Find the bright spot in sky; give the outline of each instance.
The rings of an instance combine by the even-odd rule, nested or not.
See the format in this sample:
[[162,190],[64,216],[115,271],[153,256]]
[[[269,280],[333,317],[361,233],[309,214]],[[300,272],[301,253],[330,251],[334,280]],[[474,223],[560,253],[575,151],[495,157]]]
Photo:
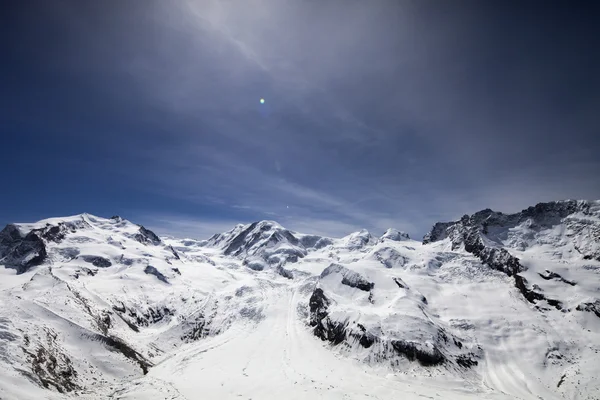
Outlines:
[[261,104],[264,104],[265,102],[264,98],[261,98],[260,101]]

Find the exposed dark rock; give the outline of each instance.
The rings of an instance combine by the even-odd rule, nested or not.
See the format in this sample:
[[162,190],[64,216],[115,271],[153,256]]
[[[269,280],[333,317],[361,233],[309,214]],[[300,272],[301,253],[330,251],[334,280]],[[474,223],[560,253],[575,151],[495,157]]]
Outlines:
[[249,233],[255,229],[259,222],[254,222],[247,228],[241,232],[232,240],[224,251],[224,255],[229,255],[235,252],[240,249]]
[[112,306],[113,310],[118,311],[116,312],[124,313],[126,310],[126,308],[122,302],[121,305],[121,306],[114,305]]
[[457,364],[465,368],[470,368],[478,365],[478,361],[473,359],[473,358],[468,355],[458,355],[456,359]]
[[350,333],[349,336],[352,337],[359,342],[360,345],[365,348],[370,348],[375,342],[379,340],[376,336],[367,331],[365,327],[361,324],[357,324],[358,332],[355,331]]
[[181,259],[178,253],[172,246],[168,246],[168,247],[172,253],[174,257],[178,260],[182,260]]
[[408,289],[408,287],[401,279],[397,278],[394,277],[393,280],[400,288],[404,289]]
[[47,256],[46,247],[43,240],[33,230],[23,237],[18,229],[15,225],[9,224],[0,233],[0,262],[9,268],[13,268],[17,270],[17,274],[22,274],[34,266],[40,265],[46,260]]
[[172,270],[172,271],[179,275],[181,275],[181,273],[179,269],[174,267],[170,269]]
[[187,328],[184,333],[181,337],[181,340],[185,342],[192,342],[207,336],[208,334],[207,323],[205,318],[203,314],[199,314],[194,321],[186,321]]
[[139,232],[134,235],[133,238],[139,242],[143,244],[146,244],[159,245],[161,242],[160,238],[153,232],[143,226],[140,226],[139,231]]
[[327,310],[330,303],[324,294],[323,290],[320,288],[316,288],[313,292],[309,300],[309,309],[311,314],[310,325],[315,326],[322,320],[327,316]]
[[287,242],[297,247],[300,243],[299,239],[296,238],[292,233],[287,230],[283,230],[275,233],[280,241],[282,241],[280,237],[282,236],[285,240]]
[[103,257],[97,256],[85,255],[80,257],[86,262],[90,263],[95,266],[99,268],[107,268],[111,266],[112,266],[112,262],[109,260]]
[[427,244],[433,242],[439,241],[445,239],[447,236],[447,229],[451,226],[455,224],[455,222],[438,222],[432,227],[431,231],[424,236],[423,240],[423,244]]
[[343,342],[346,338],[346,328],[347,324],[340,322],[332,321],[328,318],[326,318],[325,330],[324,331],[325,335],[325,339],[322,340],[327,340],[334,345],[337,345]]
[[138,364],[142,370],[144,374],[147,374],[148,370],[153,364],[149,361],[142,355],[121,339],[117,337],[111,336],[106,336],[98,334],[94,335],[88,335],[92,340],[96,340],[105,344],[110,348],[108,349],[113,349],[121,353],[126,357]]
[[588,302],[579,304],[575,309],[579,311],[592,312],[599,318],[600,318],[600,300],[596,300],[593,302]]
[[333,244],[333,241],[329,238],[316,235],[306,235],[301,237],[300,242],[307,249],[311,248],[316,249],[320,249]]
[[341,343],[345,338],[345,328],[344,324],[333,322],[328,318],[328,307],[330,303],[321,288],[316,288],[313,292],[309,300],[310,319],[309,322],[310,326],[314,327],[313,334],[324,341],[329,341],[335,344]]
[[566,373],[562,375],[557,385],[557,389],[558,388],[563,384],[566,377]]
[[480,258],[483,263],[495,269],[503,272],[510,276],[514,275],[526,269],[520,264],[519,259],[511,255],[506,249],[487,247],[484,245],[478,230],[475,228],[469,228],[464,231],[463,241],[466,251],[471,253]]
[[282,276],[288,279],[293,279],[294,277],[292,272],[280,266],[279,265],[276,269],[277,273]]
[[151,325],[162,321],[173,316],[174,312],[166,306],[160,307],[149,307],[143,312],[127,307],[121,302],[121,306],[113,305],[112,308],[123,321],[134,331],[138,332],[140,327],[147,327]]
[[392,340],[390,343],[393,349],[399,354],[404,356],[411,361],[417,360],[422,366],[432,366],[441,364],[445,362],[445,358],[438,348],[434,346],[431,349],[427,348],[426,349],[414,343],[402,340]]
[[[425,243],[447,237],[451,238],[454,249],[464,244],[465,250],[479,258],[485,264],[514,278],[515,287],[519,290],[528,301],[534,304],[538,301],[545,300],[550,305],[561,311],[563,306],[560,301],[546,298],[543,294],[527,288],[527,281],[519,273],[525,270],[518,258],[511,255],[506,249],[486,246],[482,238],[482,231],[492,225],[518,222],[521,218],[537,216],[545,210],[554,210],[550,214],[559,218],[565,217],[572,208],[571,206],[558,204],[555,211],[552,207],[556,203],[550,203],[550,207],[542,205],[525,210],[521,213],[509,215],[498,213],[488,209],[476,213],[471,216],[465,215],[458,222],[436,224],[432,230],[424,239]],[[544,221],[549,220],[545,216]]]
[[535,291],[527,287],[527,280],[520,275],[514,275],[515,282],[515,286],[529,302],[534,304],[538,301],[543,300],[547,301],[549,305],[554,307],[559,310],[562,310],[562,304],[560,301],[546,298],[543,294]]
[[537,274],[541,277],[546,280],[548,280],[555,279],[563,282],[568,284],[572,286],[576,286],[576,283],[568,280],[564,278],[560,275],[554,272],[548,270],[544,271],[546,272],[545,274],[539,273]]
[[65,236],[65,232],[61,228],[62,224],[60,224],[56,226],[51,226],[41,230],[41,237],[47,240],[57,242],[57,243],[63,240]]
[[361,277],[358,278],[354,275],[346,275],[348,276],[344,276],[341,283],[348,286],[356,288],[360,290],[366,291],[370,291],[374,286],[374,283],[366,281],[366,280]]
[[5,247],[9,247],[13,246],[16,242],[21,241],[23,237],[19,229],[13,224],[8,224],[0,233],[0,248],[1,249]]
[[266,257],[268,264],[279,264],[281,265],[289,262],[294,263],[305,256],[305,251],[301,249],[292,247],[281,247],[274,251],[275,252],[268,251],[264,253],[263,257]]
[[103,312],[98,315],[94,315],[94,319],[99,330],[105,335],[107,335],[109,330],[112,326],[112,322],[109,311],[104,310]]
[[63,248],[59,248],[55,249],[55,252],[63,257],[67,260],[72,260],[76,258],[80,254],[80,250],[78,248],[74,247],[67,247]]
[[374,287],[374,283],[368,281],[368,280],[358,273],[350,270],[344,266],[337,264],[333,263],[323,271],[320,276],[322,278],[335,273],[339,273],[342,277],[341,283],[350,287],[356,288],[365,291],[370,291]]
[[197,313],[192,317],[183,320],[181,325],[184,332],[180,339],[185,342],[191,342],[208,336],[212,334],[218,334],[219,330],[211,326],[211,322],[217,317],[217,302],[215,302],[210,313],[206,310]]
[[167,278],[159,271],[154,267],[149,265],[145,267],[144,271],[146,274],[150,274],[155,276],[161,281],[165,283],[170,284]]
[[[387,359],[390,353],[398,355],[411,361],[415,361],[426,367],[444,364],[447,360],[436,344],[426,344],[397,339],[383,338],[374,333],[369,331],[360,323],[345,321],[332,321],[328,313],[328,309],[332,301],[328,299],[321,288],[315,288],[309,300],[309,325],[313,327],[313,334],[322,340],[330,343],[335,346],[345,342],[350,345],[357,343],[365,349],[371,349],[376,343],[374,358],[380,360]],[[466,368],[477,365],[474,354],[468,353],[457,358],[457,363]],[[447,335],[441,329],[437,339],[444,343],[451,343]],[[459,349],[463,348],[463,344],[453,338],[455,344]]]
[[[463,216],[459,221],[449,222],[440,222],[435,224],[430,232],[423,238],[423,243],[428,243],[442,240],[448,237],[452,238],[454,245],[455,234],[468,227],[474,228],[486,235],[490,227],[513,227],[527,220],[531,220],[533,224],[533,229],[548,228],[560,223],[562,219],[576,212],[589,213],[590,207],[589,203],[571,200],[566,201],[559,201],[544,203],[540,203],[514,214],[506,214],[486,209],[478,212],[470,216],[468,215]],[[600,232],[596,232],[597,236]]]
[[76,381],[78,375],[71,362],[70,358],[55,345],[56,335],[47,332],[48,338],[46,346],[38,345],[37,348],[30,350],[28,347],[30,343],[28,339],[26,340],[23,349],[31,365],[31,370],[32,374],[26,374],[40,383],[44,388],[53,389],[61,393],[70,392],[81,388]]
[[344,323],[331,321],[327,313],[327,309],[329,304],[329,300],[325,296],[321,288],[316,288],[309,301],[310,317],[309,325],[314,327],[313,334],[324,341],[328,341],[334,345],[337,345],[343,342],[346,338],[346,324]]
[[242,264],[251,269],[255,271],[262,271],[266,268],[265,262],[261,259],[257,258],[253,258],[249,259],[247,257],[242,263]]
[[[129,328],[135,332],[139,332],[139,329],[137,325],[136,325],[127,318],[124,316],[120,314],[117,314],[119,318],[128,325]],[[113,306],[113,310],[114,308],[116,306]]]

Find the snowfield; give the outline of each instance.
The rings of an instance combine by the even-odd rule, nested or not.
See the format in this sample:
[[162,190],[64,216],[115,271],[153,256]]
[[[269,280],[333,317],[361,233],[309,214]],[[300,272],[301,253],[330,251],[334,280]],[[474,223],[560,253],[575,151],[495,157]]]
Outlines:
[[293,232],[270,220],[240,226],[205,240],[160,238],[150,230],[118,217],[107,219],[85,214],[24,224],[10,224],[0,234],[0,399],[317,399],[600,399],[600,201],[563,201],[539,204],[512,215],[485,210],[453,222],[437,223],[423,241],[411,240],[405,233],[390,229],[378,238],[363,230],[339,239]]

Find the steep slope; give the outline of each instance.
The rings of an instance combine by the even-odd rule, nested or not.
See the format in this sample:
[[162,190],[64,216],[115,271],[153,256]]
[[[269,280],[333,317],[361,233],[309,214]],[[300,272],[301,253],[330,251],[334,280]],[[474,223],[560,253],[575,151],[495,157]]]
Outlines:
[[[425,237],[423,243],[430,243],[449,238],[453,249],[461,248],[478,257],[487,265],[514,277],[515,285],[527,300],[542,307],[546,304],[561,310],[577,309],[594,311],[598,299],[594,297],[598,284],[594,281],[595,275],[586,272],[595,269],[589,265],[589,260],[600,260],[600,202],[574,201],[568,200],[558,202],[542,203],[514,214],[505,214],[487,209],[469,216],[465,215],[458,221],[447,223],[437,223]],[[570,298],[567,304],[558,298]],[[570,296],[564,296],[565,291],[569,292]],[[564,268],[567,263],[572,268]],[[576,288],[578,280],[580,285]]]
[[210,398],[354,398],[427,397],[488,399],[592,399],[600,397],[598,354],[600,347],[600,263],[597,259],[600,202],[574,202],[545,203],[512,215],[485,210],[451,223],[437,223],[422,244],[391,228],[380,239],[363,230],[339,239],[295,233],[270,220],[239,226],[205,240],[161,238],[145,228],[118,217],[104,219],[87,214],[46,220],[33,224],[10,224],[0,235],[0,301],[11,306],[0,308],[0,399],[66,398],[175,399],[196,398],[200,391]]

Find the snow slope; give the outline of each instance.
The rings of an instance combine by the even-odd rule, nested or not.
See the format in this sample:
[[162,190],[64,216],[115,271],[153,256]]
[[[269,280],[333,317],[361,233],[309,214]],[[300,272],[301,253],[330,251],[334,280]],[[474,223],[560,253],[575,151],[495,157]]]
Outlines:
[[78,398],[97,399],[293,398],[356,399],[420,398],[477,399],[600,399],[600,262],[599,258],[600,202],[567,201],[542,204],[512,215],[485,210],[457,221],[437,224],[421,243],[396,230],[389,230],[379,239],[365,230],[337,239],[291,232],[272,220],[239,226],[204,241],[157,237],[153,232],[119,217],[104,219],[87,214],[7,226],[0,234],[0,312],[0,399]]

